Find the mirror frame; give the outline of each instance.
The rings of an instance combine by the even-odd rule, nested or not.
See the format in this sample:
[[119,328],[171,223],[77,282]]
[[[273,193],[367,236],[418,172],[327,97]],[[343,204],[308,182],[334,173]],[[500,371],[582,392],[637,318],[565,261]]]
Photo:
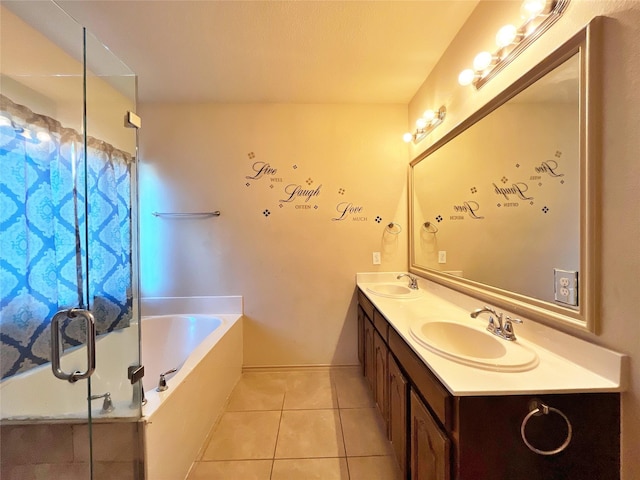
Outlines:
[[[410,163],[409,186],[409,213],[410,231],[409,240],[410,262],[409,271],[420,276],[528,318],[557,326],[563,326],[598,334],[599,298],[599,270],[598,231],[600,213],[598,209],[598,188],[600,141],[596,128],[596,115],[600,110],[600,57],[601,17],[595,17],[590,23],[483,107],[453,128]],[[578,291],[579,305],[577,309],[563,306],[464,278],[458,277],[417,265],[415,260],[416,234],[415,230],[413,168],[432,154],[494,110],[576,54],[580,57],[579,87],[580,109],[579,113],[580,215],[580,258]]]

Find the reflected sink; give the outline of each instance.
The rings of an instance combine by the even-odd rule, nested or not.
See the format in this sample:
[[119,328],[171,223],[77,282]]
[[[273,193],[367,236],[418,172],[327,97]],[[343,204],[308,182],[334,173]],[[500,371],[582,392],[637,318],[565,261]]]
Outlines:
[[421,294],[419,290],[414,290],[403,284],[393,283],[382,283],[380,284],[372,284],[365,288],[369,292],[384,297],[401,299],[404,298],[418,298]]
[[508,341],[482,330],[462,324],[448,321],[426,321],[422,320],[411,323],[410,330],[411,337],[424,347],[439,355],[462,364],[493,371],[509,371],[514,372],[530,370],[538,364],[538,357],[536,353],[517,342]]

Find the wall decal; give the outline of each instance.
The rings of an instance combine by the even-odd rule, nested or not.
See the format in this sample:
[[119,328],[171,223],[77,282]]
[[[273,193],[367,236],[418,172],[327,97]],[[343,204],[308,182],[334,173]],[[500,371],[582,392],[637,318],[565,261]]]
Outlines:
[[545,205],[542,209],[542,210],[545,214],[549,212],[549,208],[546,206]]
[[248,187],[252,184],[249,182],[248,181],[245,185],[247,186],[245,187]]
[[461,214],[466,214],[469,218],[474,219],[484,219],[484,216],[480,216],[478,212],[480,208],[479,202],[474,201],[465,201],[459,205],[453,205],[453,210],[457,215],[450,216],[450,220],[461,220],[465,218],[465,216]]
[[297,199],[304,198],[307,203],[311,198],[320,196],[322,184],[314,189],[304,189],[302,185],[296,184],[289,184],[284,190],[286,195],[289,197],[278,201],[282,203],[288,203],[293,202]]
[[339,216],[330,218],[333,221],[342,221],[350,218],[354,221],[366,221],[367,217],[362,215],[364,211],[364,206],[355,205],[350,202],[341,202],[336,206]]
[[340,195],[344,195],[345,191],[345,189],[341,188],[339,188],[338,193]]
[[375,221],[377,223],[381,223],[382,219],[382,217],[378,216],[376,216]]
[[310,178],[309,177],[306,181],[306,183],[310,186],[312,183],[313,185],[313,180]]
[[253,163],[252,168],[254,174],[245,177],[246,179],[253,180],[257,180],[265,176],[272,176],[277,174],[277,168],[272,167],[269,163],[260,161]]
[[298,168],[298,166],[294,164],[292,168],[294,169],[294,170]]
[[563,177],[564,175],[563,173],[559,173],[558,170],[559,167],[557,162],[554,160],[549,160],[543,161],[540,165],[535,167],[535,172],[539,174],[546,174],[552,177]]
[[436,221],[439,223],[443,221],[443,217],[440,215],[439,215],[436,217]]
[[493,182],[494,189],[494,193],[502,196],[508,201],[510,200],[510,196],[515,196],[519,199],[524,200],[530,200],[535,197],[529,197],[524,194],[528,189],[528,185],[522,181],[518,183],[513,183],[511,187],[499,187]]
[[514,166],[517,168],[521,167],[520,166],[520,164],[518,163]]
[[274,185],[272,184],[270,184],[269,188],[273,189],[274,187]]
[[267,209],[266,208],[263,212],[263,214],[266,218],[267,217],[272,213]]
[[508,182],[508,178],[504,176],[503,176],[501,180],[502,182],[502,183],[506,184]]
[[477,193],[477,189],[476,187],[472,187],[470,190],[472,194],[473,194]]
[[249,159],[251,159],[255,158],[255,153],[253,152],[249,152],[248,155]]

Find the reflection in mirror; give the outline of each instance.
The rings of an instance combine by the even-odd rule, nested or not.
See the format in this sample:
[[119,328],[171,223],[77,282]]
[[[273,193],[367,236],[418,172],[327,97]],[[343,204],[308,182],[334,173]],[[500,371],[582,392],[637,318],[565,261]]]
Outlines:
[[587,100],[593,58],[588,53],[587,43],[595,27],[591,24],[488,105],[461,124],[412,162],[411,197],[411,270],[470,294],[537,318],[551,319],[593,331],[593,230],[593,191],[588,183],[593,181],[592,136],[588,133],[593,102]]

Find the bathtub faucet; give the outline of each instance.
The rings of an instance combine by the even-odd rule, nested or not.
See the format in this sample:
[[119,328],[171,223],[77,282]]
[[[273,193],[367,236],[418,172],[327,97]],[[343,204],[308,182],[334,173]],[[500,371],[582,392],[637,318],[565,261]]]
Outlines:
[[166,372],[160,374],[160,376],[158,386],[156,390],[159,392],[166,391],[168,388],[166,381],[165,376],[176,372],[178,368],[174,368]]
[[114,410],[114,408],[110,393],[111,392],[106,392],[105,394],[99,395],[94,395],[90,396],[90,400],[94,400],[104,398],[103,404],[102,408],[101,413],[109,413]]

